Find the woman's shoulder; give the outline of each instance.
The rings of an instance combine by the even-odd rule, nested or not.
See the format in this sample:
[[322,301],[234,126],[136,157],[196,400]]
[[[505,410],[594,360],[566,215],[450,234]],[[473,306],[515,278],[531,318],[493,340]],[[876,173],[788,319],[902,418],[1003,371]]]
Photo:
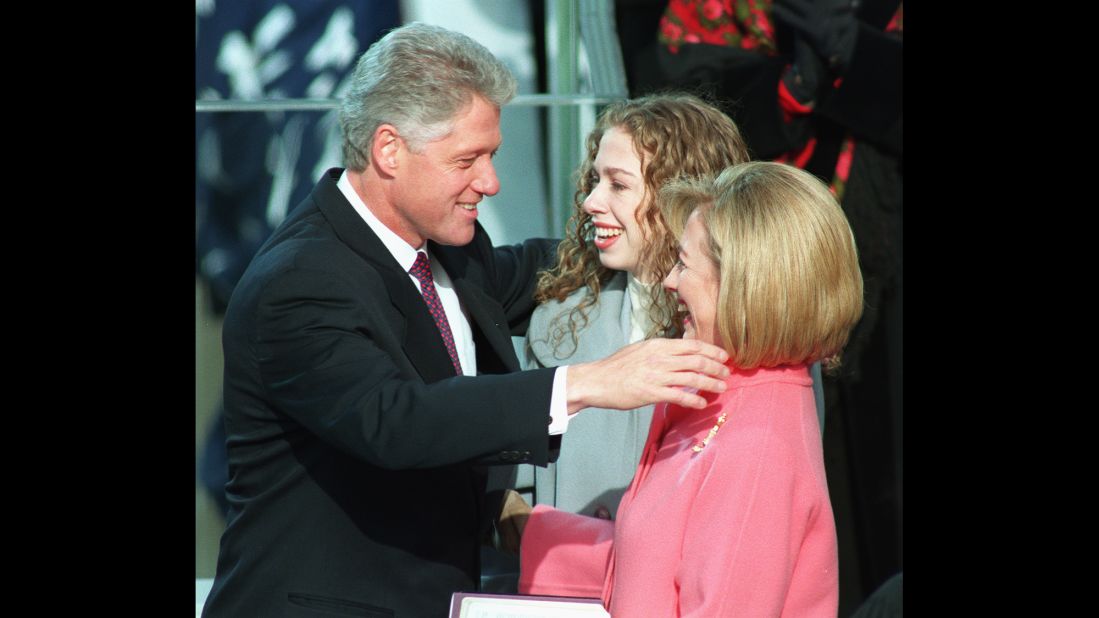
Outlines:
[[781,467],[799,475],[808,472],[817,473],[822,464],[822,444],[810,379],[799,370],[768,371],[769,372],[721,394],[721,410],[726,413],[726,420],[715,437],[716,447],[712,455],[729,465],[755,458],[766,461],[769,468]]
[[[603,285],[595,302],[583,309],[584,313],[582,318],[576,310],[588,295],[588,288],[578,288],[561,301],[551,300],[542,303],[533,312],[526,336],[526,348],[542,366],[556,366],[570,362],[585,362],[602,358],[626,343],[614,334],[621,331],[619,321],[626,295],[627,273],[619,271]],[[578,325],[573,333],[570,322]],[[598,332],[598,337],[591,337],[592,332]]]
[[[551,299],[542,303],[535,309],[534,314],[551,318],[558,314],[570,311],[580,304],[588,295],[589,287],[585,286],[572,291],[564,300]],[[627,287],[627,274],[623,271],[616,271],[610,279],[601,286],[596,305],[608,303],[623,296]]]

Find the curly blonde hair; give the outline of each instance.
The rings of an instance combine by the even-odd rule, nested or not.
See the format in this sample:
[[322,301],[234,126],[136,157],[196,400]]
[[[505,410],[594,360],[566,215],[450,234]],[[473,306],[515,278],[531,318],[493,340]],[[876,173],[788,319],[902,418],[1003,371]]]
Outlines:
[[649,315],[652,326],[645,336],[680,336],[682,327],[677,319],[678,301],[659,284],[675,264],[678,238],[669,228],[655,202],[660,188],[673,179],[715,175],[727,167],[750,160],[748,148],[736,124],[715,106],[695,96],[682,93],[661,93],[611,104],[600,115],[595,127],[587,138],[587,157],[579,168],[573,211],[566,226],[566,233],[557,250],[557,265],[539,274],[535,297],[538,302],[561,301],[581,287],[588,290],[579,304],[566,315],[555,318],[554,345],[560,345],[566,331],[557,320],[564,320],[575,346],[577,330],[587,324],[587,311],[596,301],[601,288],[613,275],[614,271],[603,266],[592,240],[594,229],[592,218],[583,208],[584,201],[596,184],[593,170],[601,139],[609,129],[618,128],[629,135],[640,160],[646,195],[634,214],[646,241],[639,257],[639,271],[647,273],[652,281]]

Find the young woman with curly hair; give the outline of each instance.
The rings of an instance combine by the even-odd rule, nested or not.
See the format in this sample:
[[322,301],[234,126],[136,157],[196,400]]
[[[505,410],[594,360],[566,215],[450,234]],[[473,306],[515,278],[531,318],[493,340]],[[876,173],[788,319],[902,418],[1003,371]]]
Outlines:
[[[675,263],[676,241],[653,199],[663,184],[674,179],[714,175],[726,167],[749,160],[748,148],[734,122],[714,106],[688,94],[659,94],[612,104],[603,111],[587,140],[587,156],[580,168],[574,208],[558,252],[557,266],[541,273],[535,297],[542,305],[534,312],[521,357],[525,368],[549,367],[600,359],[628,344],[651,337],[678,337],[682,332],[675,296],[659,284]],[[653,406],[629,412],[589,410],[572,417],[557,463],[547,468],[522,467],[518,486],[529,485],[533,474],[534,502],[589,515],[611,518],[639,460]]]

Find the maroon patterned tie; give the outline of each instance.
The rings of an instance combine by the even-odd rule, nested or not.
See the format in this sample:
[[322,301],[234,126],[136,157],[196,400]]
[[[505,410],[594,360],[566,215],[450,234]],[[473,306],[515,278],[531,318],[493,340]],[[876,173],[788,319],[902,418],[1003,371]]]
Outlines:
[[418,252],[416,260],[409,272],[420,281],[423,298],[435,322],[450,356],[457,375],[463,375],[456,348],[454,338],[448,323],[445,312],[435,288],[430,266],[426,253]]

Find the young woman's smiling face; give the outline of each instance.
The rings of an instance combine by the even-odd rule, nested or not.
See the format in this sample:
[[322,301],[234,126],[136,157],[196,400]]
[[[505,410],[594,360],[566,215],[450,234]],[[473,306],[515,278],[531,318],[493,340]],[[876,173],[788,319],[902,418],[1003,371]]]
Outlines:
[[635,150],[631,136],[619,127],[613,127],[606,131],[602,137],[592,171],[596,182],[583,204],[584,211],[590,215],[595,229],[594,243],[599,252],[600,262],[605,268],[627,271],[644,282],[644,273],[638,272],[641,253],[645,247],[645,241],[636,218],[637,209],[647,197],[641,160]]

